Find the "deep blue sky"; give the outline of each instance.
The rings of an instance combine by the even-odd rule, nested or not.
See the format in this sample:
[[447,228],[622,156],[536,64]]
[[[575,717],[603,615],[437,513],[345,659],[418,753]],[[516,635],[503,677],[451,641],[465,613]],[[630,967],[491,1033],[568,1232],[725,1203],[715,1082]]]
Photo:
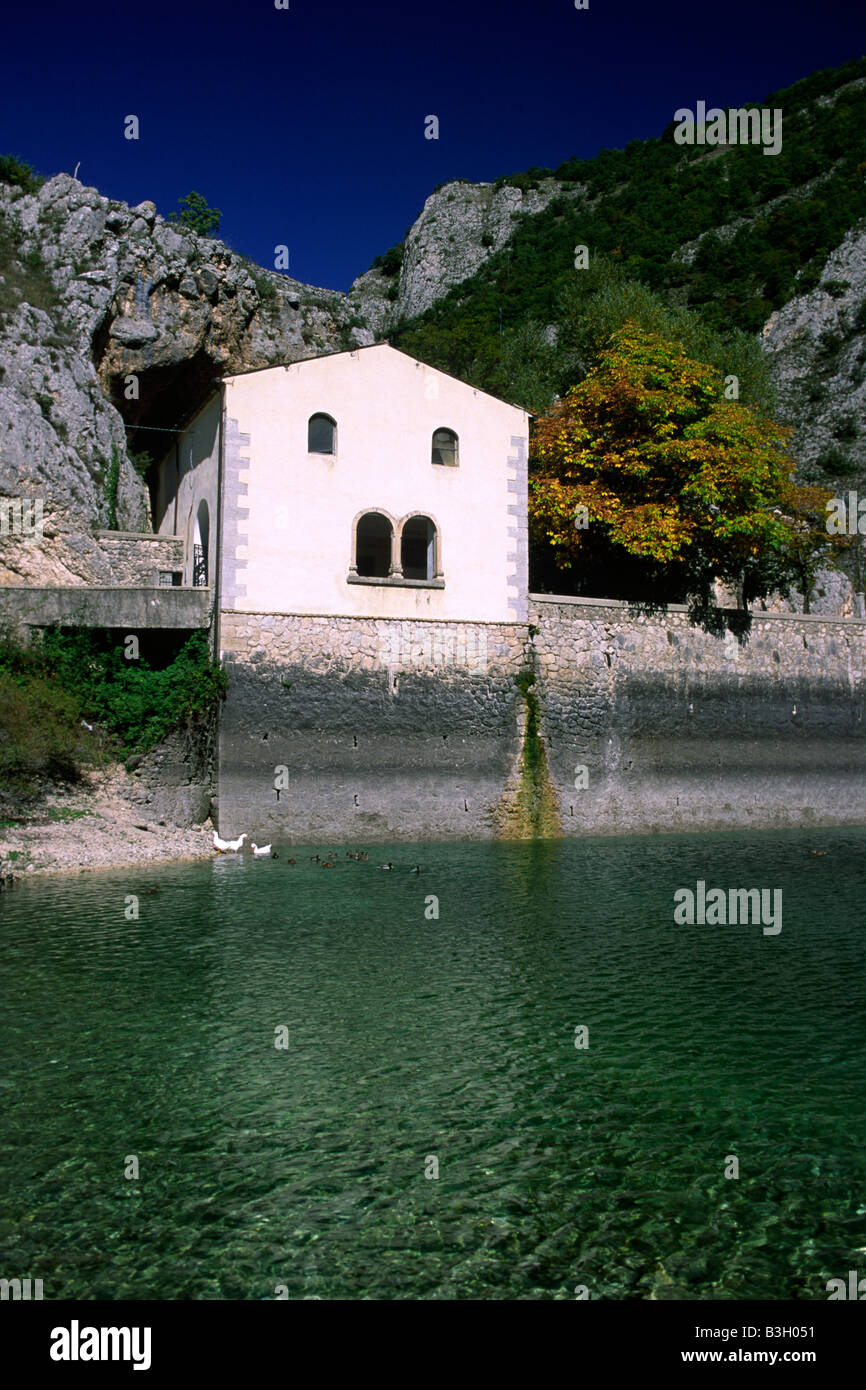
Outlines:
[[[48,175],[80,165],[79,177],[105,194],[132,203],[151,198],[164,216],[194,187],[223,212],[221,235],[237,250],[268,266],[276,243],[288,244],[293,277],[340,290],[402,236],[436,184],[458,176],[478,181],[525,169],[659,134],[679,106],[739,104],[866,52],[866,0],[590,0],[589,11],[575,11],[574,0],[290,0],[289,11],[277,11],[272,0],[164,0],[86,4],[18,2],[18,11],[2,16],[3,75],[0,87],[0,152],[12,152]],[[133,112],[141,121],[140,141],[123,139],[123,118]],[[440,119],[440,140],[424,140],[424,116],[433,113]]]

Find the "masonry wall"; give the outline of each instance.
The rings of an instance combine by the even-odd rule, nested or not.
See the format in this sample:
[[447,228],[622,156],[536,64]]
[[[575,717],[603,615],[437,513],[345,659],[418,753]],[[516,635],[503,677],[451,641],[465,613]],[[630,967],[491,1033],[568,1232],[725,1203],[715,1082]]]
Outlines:
[[182,538],[169,535],[165,535],[113,532],[103,530],[96,533],[101,550],[111,565],[115,583],[120,586],[159,586],[161,571],[184,571],[184,546]]
[[558,802],[564,835],[866,823],[866,731],[863,684],[866,667],[866,621],[755,614],[750,638],[742,649],[731,636],[720,640],[690,626],[685,610],[676,609],[661,617],[639,616],[618,602],[534,598],[532,605],[541,721],[551,782]]
[[[419,839],[488,838],[497,833],[517,778],[524,706],[514,678],[525,665],[526,625],[445,623],[222,612],[221,642],[230,688],[220,719],[218,806],[219,833],[233,837],[244,830],[259,841],[349,844]],[[277,788],[280,767],[287,769],[288,787]]]
[[[472,624],[223,612],[221,640],[231,684],[220,727],[219,828],[224,835],[336,845],[419,839],[512,837],[534,833],[580,835],[866,823],[866,726],[862,685],[866,668],[866,621],[757,614],[745,647],[692,628],[683,609],[652,617],[635,614],[624,603],[532,597],[528,625]],[[526,785],[529,769],[544,780],[553,814],[533,819],[539,788]],[[524,734],[536,708],[541,736],[527,758]],[[288,784],[277,797],[275,768],[287,768]],[[537,678],[528,695],[521,687],[532,669]]]

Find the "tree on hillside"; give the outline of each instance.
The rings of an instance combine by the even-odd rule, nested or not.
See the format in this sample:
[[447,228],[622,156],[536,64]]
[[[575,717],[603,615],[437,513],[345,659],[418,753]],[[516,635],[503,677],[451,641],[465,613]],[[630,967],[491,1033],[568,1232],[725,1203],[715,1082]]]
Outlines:
[[682,346],[629,322],[613,334],[596,367],[536,425],[531,445],[530,524],[534,547],[551,547],[557,568],[570,571],[580,590],[647,602],[689,601],[694,619],[715,632],[725,623],[713,596],[716,578],[736,591],[746,627],[748,604],[775,591],[788,592],[795,583],[809,585],[831,542],[822,523],[826,491],[795,487],[787,444],[790,431],[747,405],[725,399],[719,369],[689,357]]
[[215,237],[218,233],[222,214],[220,210],[210,207],[203,196],[195,191],[193,191],[178,200],[180,210],[169,214],[168,220],[183,226],[204,237]]

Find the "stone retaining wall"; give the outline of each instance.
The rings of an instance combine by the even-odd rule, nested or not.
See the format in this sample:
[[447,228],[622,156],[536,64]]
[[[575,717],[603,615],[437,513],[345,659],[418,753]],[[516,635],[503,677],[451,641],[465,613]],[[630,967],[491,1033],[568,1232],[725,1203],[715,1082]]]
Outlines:
[[[866,726],[862,685],[866,668],[866,621],[820,617],[756,614],[748,642],[716,638],[690,626],[685,609],[643,616],[622,603],[537,597],[530,598],[529,623],[507,625],[221,613],[221,645],[230,681],[220,725],[218,812],[223,835],[323,844],[522,835],[533,833],[581,835],[866,822]],[[532,820],[531,806],[540,804],[539,776],[552,814]]]
[[526,664],[527,626],[251,614],[222,612],[220,642],[229,678],[229,694],[220,716],[219,833],[234,837],[244,829],[256,840],[336,842],[489,837],[495,833],[507,789],[516,774],[522,734],[522,701],[514,678]]
[[617,833],[866,822],[866,726],[863,695],[866,666],[866,622],[856,619],[754,614],[749,640],[741,647],[731,635],[719,640],[690,625],[684,608],[671,609],[663,616],[641,616],[623,603],[535,597],[532,606],[541,721],[549,768],[565,834]]

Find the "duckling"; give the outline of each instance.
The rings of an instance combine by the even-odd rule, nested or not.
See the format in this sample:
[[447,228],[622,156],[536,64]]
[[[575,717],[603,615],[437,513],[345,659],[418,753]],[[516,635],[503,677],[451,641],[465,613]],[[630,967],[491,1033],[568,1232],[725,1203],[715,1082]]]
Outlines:
[[321,863],[320,857],[317,853],[316,855],[309,857],[311,862]]
[[296,861],[294,858],[288,858],[287,863],[291,865],[295,865]]

